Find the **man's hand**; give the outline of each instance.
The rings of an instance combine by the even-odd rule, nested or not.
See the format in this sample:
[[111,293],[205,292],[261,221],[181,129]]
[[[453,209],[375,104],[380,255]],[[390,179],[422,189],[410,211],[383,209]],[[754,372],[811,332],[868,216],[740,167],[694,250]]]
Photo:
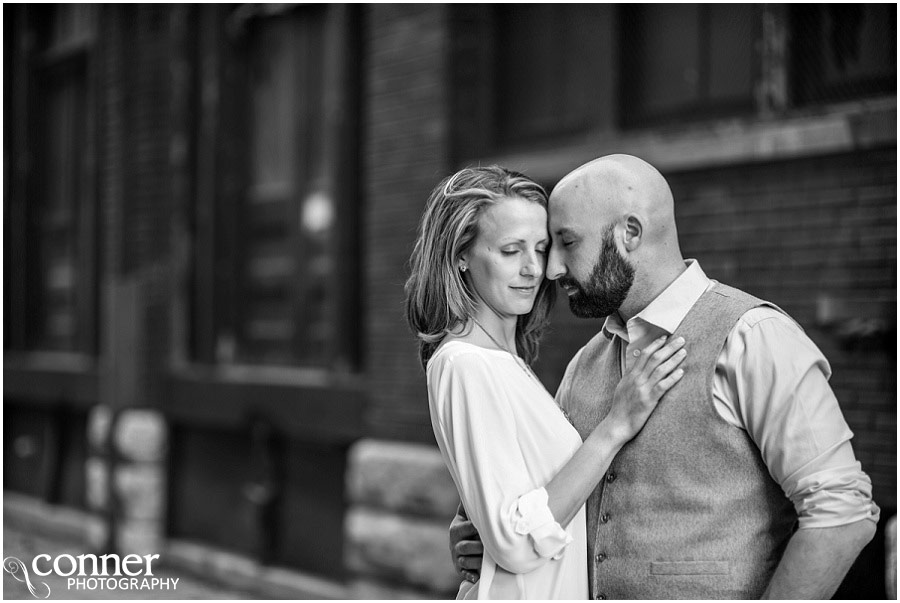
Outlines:
[[449,532],[450,540],[450,549],[456,571],[466,580],[473,583],[478,580],[484,549],[477,531],[472,523],[468,518],[462,505],[460,504],[456,515],[451,523]]

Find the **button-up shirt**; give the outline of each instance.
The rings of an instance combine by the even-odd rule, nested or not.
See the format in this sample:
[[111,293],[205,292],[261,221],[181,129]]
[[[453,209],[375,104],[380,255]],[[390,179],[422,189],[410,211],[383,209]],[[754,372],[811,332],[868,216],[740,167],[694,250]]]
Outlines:
[[[801,528],[832,527],[867,519],[877,522],[880,511],[871,496],[871,481],[855,458],[850,441],[853,435],[842,415],[838,402],[828,383],[831,372],[829,364],[818,348],[792,319],[773,308],[764,306],[752,309],[744,314],[730,333],[717,360],[712,389],[715,410],[725,421],[747,432],[756,444],[772,476],[795,506]],[[607,318],[603,328],[623,340],[622,367],[627,370],[635,358],[634,350],[643,349],[658,337],[673,333],[699,298],[713,284],[695,260],[687,260],[687,269],[642,311],[624,323],[617,312]],[[560,385],[560,394],[565,395],[566,382]],[[689,355],[691,344],[689,340],[685,346]]]

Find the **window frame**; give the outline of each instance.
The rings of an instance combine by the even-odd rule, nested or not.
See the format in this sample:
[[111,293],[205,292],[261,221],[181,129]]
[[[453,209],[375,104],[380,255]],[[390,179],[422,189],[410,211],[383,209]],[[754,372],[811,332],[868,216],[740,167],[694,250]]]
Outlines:
[[[5,281],[6,288],[4,352],[12,357],[17,371],[26,370],[24,364],[14,359],[55,357],[65,367],[62,372],[95,372],[94,365],[99,354],[99,216],[97,143],[98,139],[97,32],[100,25],[99,12],[94,14],[94,27],[79,38],[52,45],[46,43],[52,8],[22,6],[7,14],[9,27],[16,28],[10,39],[14,47],[5,60],[13,86],[7,88],[5,120],[16,119],[5,128],[4,147],[13,159],[4,177],[7,202],[4,208],[6,242]],[[43,102],[42,88],[55,70],[78,70],[79,85],[83,86],[83,144],[78,146],[84,150],[75,172],[79,183],[77,205],[72,216],[71,233],[78,252],[74,255],[76,276],[73,311],[76,327],[73,350],[58,350],[40,345],[42,292],[41,272],[34,262],[39,260],[38,248],[41,240],[40,211],[45,199],[41,193],[42,170],[40,164],[42,148],[39,102]],[[41,199],[37,204],[28,200]]]

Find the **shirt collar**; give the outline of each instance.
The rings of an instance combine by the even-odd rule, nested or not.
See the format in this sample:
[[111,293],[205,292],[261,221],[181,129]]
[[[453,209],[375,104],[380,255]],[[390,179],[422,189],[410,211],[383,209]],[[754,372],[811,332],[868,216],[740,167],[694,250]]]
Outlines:
[[[692,307],[712,283],[695,259],[689,259],[685,261],[686,269],[662,292],[631,320],[639,319],[656,326],[671,334],[675,331]],[[614,312],[605,321],[603,330],[610,334],[620,336],[628,342],[627,327],[618,312]]]

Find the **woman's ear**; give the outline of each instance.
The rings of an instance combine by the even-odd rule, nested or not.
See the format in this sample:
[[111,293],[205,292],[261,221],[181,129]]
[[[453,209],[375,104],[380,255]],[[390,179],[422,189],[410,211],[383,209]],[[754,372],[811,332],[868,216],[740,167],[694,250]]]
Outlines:
[[640,245],[643,232],[643,226],[640,218],[633,214],[629,214],[625,220],[625,227],[623,233],[623,242],[626,250],[633,253]]

